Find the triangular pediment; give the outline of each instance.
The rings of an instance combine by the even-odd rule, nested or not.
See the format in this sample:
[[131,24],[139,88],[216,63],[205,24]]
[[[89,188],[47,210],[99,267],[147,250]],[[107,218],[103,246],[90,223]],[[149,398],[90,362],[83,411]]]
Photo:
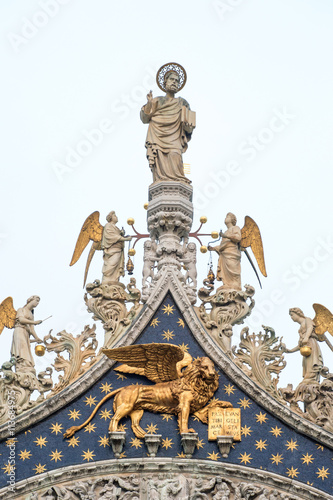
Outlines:
[[[332,458],[333,435],[302,418],[275,400],[238,368],[211,338],[198,317],[174,271],[166,270],[136,319],[115,346],[156,343],[175,344],[195,358],[208,356],[214,363],[219,375],[219,386],[213,398],[228,402],[241,410],[241,441],[234,443],[227,458],[222,457],[215,441],[208,441],[208,427],[195,416],[191,415],[189,426],[197,432],[199,440],[191,460],[208,463],[218,467],[227,464],[233,470],[245,470],[245,475],[253,470],[266,472],[270,478],[275,476],[287,482],[293,479],[300,483],[309,484],[330,494],[329,482],[323,483],[318,472],[319,467],[330,467]],[[108,427],[113,411],[113,398],[108,399],[100,408],[89,424],[69,439],[63,439],[63,432],[70,427],[82,424],[105,396],[118,388],[134,384],[154,385],[143,376],[113,371],[114,362],[104,356],[77,381],[49,400],[18,418],[15,439],[15,448],[18,465],[15,481],[33,480],[35,474],[54,474],[67,468],[87,469],[90,464],[117,462],[108,442]],[[185,460],[176,418],[172,415],[145,411],[140,425],[148,433],[159,434],[163,437],[155,460]],[[126,432],[126,440],[120,460],[142,460],[148,456],[144,440],[136,438],[131,428],[131,421],[128,417],[120,422]],[[7,449],[5,441],[1,449],[2,456],[6,456]],[[1,488],[5,487],[6,475],[1,477]],[[10,437],[3,425],[2,434]],[[292,478],[289,473],[296,470]]]

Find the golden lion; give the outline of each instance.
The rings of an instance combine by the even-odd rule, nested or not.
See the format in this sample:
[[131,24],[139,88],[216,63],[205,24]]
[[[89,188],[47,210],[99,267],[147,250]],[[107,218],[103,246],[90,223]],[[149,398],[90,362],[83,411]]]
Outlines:
[[[132,385],[118,389],[105,396],[96,407],[86,422],[79,426],[72,427],[65,432],[64,437],[68,438],[89,423],[100,407],[110,397],[115,396],[114,403],[114,415],[110,421],[109,432],[117,431],[120,420],[129,415],[132,422],[132,429],[136,437],[143,438],[146,433],[140,426],[140,421],[145,410],[157,413],[167,413],[177,415],[180,434],[196,431],[188,428],[189,414],[195,414],[203,422],[207,422],[207,404],[214,394],[218,387],[218,375],[211,360],[207,357],[202,357],[195,360],[178,346],[170,344],[141,344],[111,349],[107,349],[103,351],[108,357],[125,363],[114,370],[126,373],[133,373],[146,376],[150,380],[156,383],[155,385]],[[232,403],[221,401],[214,401],[214,406],[227,407],[232,407]]]

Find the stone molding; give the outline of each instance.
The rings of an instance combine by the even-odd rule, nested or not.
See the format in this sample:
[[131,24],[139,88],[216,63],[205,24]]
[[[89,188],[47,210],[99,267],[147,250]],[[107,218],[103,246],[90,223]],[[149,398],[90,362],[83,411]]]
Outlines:
[[[269,487],[280,490],[280,492],[295,495],[301,500],[331,500],[332,496],[307,484],[266,471],[238,465],[204,460],[171,458],[155,458],[129,459],[109,460],[66,467],[45,473],[15,483],[15,493],[7,487],[0,490],[0,500],[14,499],[23,500],[30,498],[29,493],[43,493],[44,490],[53,486],[60,486],[82,479],[86,480],[101,478],[117,474],[138,476],[142,479],[153,474],[169,473],[183,475],[199,476],[204,478],[211,478],[217,476],[236,483],[243,482],[263,487]],[[146,499],[147,495],[140,495],[142,500]]]

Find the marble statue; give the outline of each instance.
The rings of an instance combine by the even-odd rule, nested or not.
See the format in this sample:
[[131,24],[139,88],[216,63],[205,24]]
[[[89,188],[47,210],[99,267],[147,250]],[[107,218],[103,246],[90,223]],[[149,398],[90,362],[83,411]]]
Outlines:
[[196,247],[195,243],[191,242],[187,246],[186,250],[182,258],[183,263],[186,269],[185,280],[189,279],[195,289],[197,286],[197,280],[196,257]]
[[[320,372],[323,366],[323,357],[319,345],[317,336],[315,332],[315,325],[313,320],[305,316],[302,310],[298,308],[291,308],[289,311],[290,316],[293,321],[299,323],[300,327],[298,331],[299,335],[299,341],[297,346],[292,349],[286,349],[285,353],[292,353],[298,351],[304,352],[303,357],[303,382],[319,382],[320,378]],[[308,348],[308,350],[304,350],[304,348]]]
[[228,213],[224,221],[227,229],[224,233],[221,231],[220,235],[222,239],[220,244],[215,246],[208,246],[208,250],[217,252],[219,256],[216,279],[223,282],[223,288],[237,290],[241,290],[241,252],[240,248],[241,236],[241,229],[236,225],[237,220],[234,214]]
[[237,221],[236,217],[233,213],[229,212],[224,221],[228,229],[224,232],[220,231],[220,236],[222,239],[219,245],[213,246],[209,245],[207,250],[217,252],[219,256],[216,279],[223,282],[221,289],[241,291],[241,252],[244,251],[248,258],[256,274],[260,284],[260,279],[246,248],[251,247],[253,253],[255,257],[260,270],[263,276],[267,276],[264,258],[263,246],[259,228],[255,222],[251,217],[246,216],[244,225],[242,229],[236,225]]
[[116,226],[118,219],[115,212],[111,211],[106,217],[107,223],[103,228],[99,221],[100,212],[96,211],[86,218],[82,227],[78,238],[76,244],[70,266],[74,265],[79,259],[84,250],[90,241],[93,241],[88,257],[85,271],[84,282],[85,286],[88,271],[91,261],[96,250],[103,250],[103,258],[104,262],[102,270],[102,283],[110,283],[119,281],[120,276],[124,276],[124,241],[131,241],[131,236],[125,236],[124,229],[121,230]]
[[157,81],[160,88],[165,91],[166,95],[153,98],[151,90],[147,96],[147,103],[141,108],[140,118],[144,124],[149,124],[147,136],[145,145],[147,149],[147,157],[153,176],[153,182],[166,181],[177,181],[191,183],[184,175],[182,155],[187,149],[189,140],[195,127],[195,114],[191,111],[188,103],[184,98],[174,96],[186,83],[186,71],[178,64],[171,63],[161,67],[157,75]]
[[104,262],[102,270],[103,277],[101,282],[110,282],[119,281],[120,276],[124,276],[124,242],[132,240],[130,236],[125,236],[124,231],[119,229],[116,225],[118,218],[115,212],[111,211],[106,217],[107,223],[104,227],[101,243],[101,248],[103,251],[103,258]]
[[157,247],[155,242],[149,239],[144,244],[144,255],[143,259],[144,263],[142,274],[142,287],[145,287],[147,285],[147,281],[149,277],[153,280],[154,276],[154,268],[156,260],[157,262],[161,258],[156,256],[156,248]]
[[[35,331],[34,326],[41,324],[42,320],[35,321],[34,318],[33,311],[38,305],[40,301],[39,297],[34,295],[28,299],[26,305],[16,311],[16,316],[14,330],[11,348],[11,356],[16,359],[16,371],[19,371],[23,369],[34,370],[35,363],[31,352],[30,343],[33,342],[42,343],[42,339],[38,337]],[[29,340],[31,335],[34,340]]]

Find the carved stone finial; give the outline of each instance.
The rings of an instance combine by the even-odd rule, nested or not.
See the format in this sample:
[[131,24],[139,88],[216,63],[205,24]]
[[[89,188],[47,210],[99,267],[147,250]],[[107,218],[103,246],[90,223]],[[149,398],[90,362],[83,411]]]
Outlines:
[[144,438],[146,446],[147,446],[148,450],[148,455],[151,457],[155,457],[162,440],[162,435],[154,434],[146,434]]
[[198,434],[193,432],[189,433],[182,433],[181,436],[181,442],[186,458],[191,458],[195,450],[196,445],[198,441]]
[[217,443],[221,454],[223,458],[227,458],[230,452],[231,447],[233,442],[233,436],[227,436],[229,435],[225,436],[217,436]]
[[116,458],[119,458],[123,450],[126,438],[126,432],[122,431],[112,431],[114,432],[109,432],[109,441],[112,448],[114,454]]

